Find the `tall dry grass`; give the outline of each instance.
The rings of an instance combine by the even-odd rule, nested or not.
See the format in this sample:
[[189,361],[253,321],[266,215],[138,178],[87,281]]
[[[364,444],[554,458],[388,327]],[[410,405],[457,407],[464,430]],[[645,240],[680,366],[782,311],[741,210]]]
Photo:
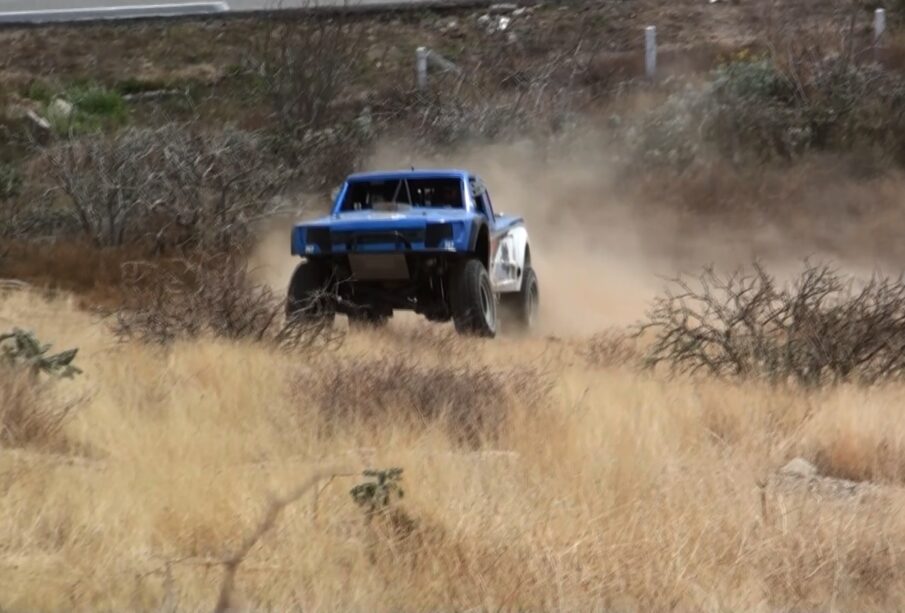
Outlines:
[[[113,341],[99,324],[71,304],[21,293],[0,298],[0,326],[28,325],[59,346],[79,346],[83,377],[54,387],[61,398],[88,395],[62,433],[78,453],[39,448],[0,450],[0,607],[7,610],[212,609],[217,601],[223,566],[265,517],[272,496],[285,495],[322,466],[403,468],[404,513],[415,522],[403,538],[374,530],[348,493],[360,478],[340,477],[322,482],[317,493],[286,507],[237,568],[233,606],[250,609],[344,611],[482,610],[893,610],[905,606],[905,517],[898,488],[905,477],[905,426],[900,416],[905,387],[842,387],[811,391],[646,376],[589,358],[585,341],[534,339],[482,341],[456,338],[442,329],[397,321],[384,331],[352,332],[340,349],[319,355],[282,353],[261,345],[207,340],[178,343],[168,349]],[[827,473],[880,481],[882,494],[858,503],[762,487],[778,467],[797,454],[812,459]],[[461,439],[454,418],[464,415],[496,416],[491,425],[467,422],[485,437]],[[488,373],[471,388],[461,377],[474,372]],[[393,374],[403,377],[407,388],[393,390]],[[443,388],[456,402],[444,402]]]

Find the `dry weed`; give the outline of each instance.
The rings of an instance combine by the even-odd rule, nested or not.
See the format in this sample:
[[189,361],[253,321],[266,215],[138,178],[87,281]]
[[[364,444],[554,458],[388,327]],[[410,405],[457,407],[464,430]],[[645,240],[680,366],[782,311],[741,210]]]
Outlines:
[[63,428],[77,404],[72,402],[63,402],[54,395],[47,382],[38,380],[27,370],[0,365],[0,447],[28,447],[57,450],[64,445]]
[[534,369],[521,367],[505,370],[459,365],[420,366],[401,358],[364,358],[329,361],[313,371],[305,372],[298,386],[299,393],[313,396],[316,400],[321,420],[332,429],[342,429],[347,424],[367,424],[376,428],[389,421],[400,421],[416,428],[440,425],[451,439],[476,448],[496,440],[515,407],[533,408],[543,405],[549,396],[550,384],[545,374]]

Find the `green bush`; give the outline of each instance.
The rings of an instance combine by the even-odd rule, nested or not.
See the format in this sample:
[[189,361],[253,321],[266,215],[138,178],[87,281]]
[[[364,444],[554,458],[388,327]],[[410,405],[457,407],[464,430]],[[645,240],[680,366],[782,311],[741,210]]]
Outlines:
[[125,103],[120,93],[98,86],[85,89],[77,89],[70,92],[69,96],[77,111],[83,113],[100,117],[117,118],[124,117],[126,110]]
[[24,93],[27,98],[46,104],[50,102],[54,95],[53,88],[46,82],[42,80],[36,79],[30,82]]

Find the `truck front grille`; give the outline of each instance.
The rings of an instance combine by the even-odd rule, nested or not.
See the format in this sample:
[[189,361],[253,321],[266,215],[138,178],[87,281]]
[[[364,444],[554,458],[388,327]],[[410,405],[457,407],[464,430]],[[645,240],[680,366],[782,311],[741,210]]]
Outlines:
[[343,245],[348,249],[353,249],[357,246],[364,245],[387,244],[394,244],[410,246],[414,243],[423,243],[425,239],[425,233],[423,229],[411,229],[396,231],[336,231],[331,233],[331,240],[334,245]]

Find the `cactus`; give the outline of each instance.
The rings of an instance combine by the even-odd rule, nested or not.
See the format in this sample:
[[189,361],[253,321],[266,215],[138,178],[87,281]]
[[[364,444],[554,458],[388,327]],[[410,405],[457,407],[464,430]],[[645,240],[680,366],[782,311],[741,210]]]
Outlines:
[[404,496],[404,492],[400,484],[403,468],[391,468],[386,470],[367,470],[363,472],[363,476],[373,479],[354,487],[350,492],[354,500],[364,511],[368,520],[377,513],[389,509],[394,501],[400,499]]
[[83,372],[72,364],[79,349],[71,349],[60,353],[48,355],[51,345],[41,343],[32,332],[15,328],[10,332],[0,334],[0,363],[4,363],[13,367],[22,367],[29,368],[35,376],[41,373],[63,378],[71,378]]

